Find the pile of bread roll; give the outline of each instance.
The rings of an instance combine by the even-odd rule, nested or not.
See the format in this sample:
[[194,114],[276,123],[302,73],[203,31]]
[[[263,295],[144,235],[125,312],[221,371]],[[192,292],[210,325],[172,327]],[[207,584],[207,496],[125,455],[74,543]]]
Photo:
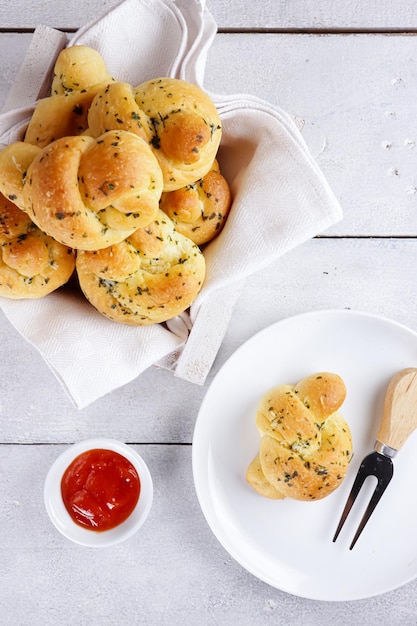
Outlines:
[[74,46],[62,50],[55,64],[51,95],[38,101],[23,140],[4,147],[0,152],[0,296],[17,299],[42,297],[63,285],[75,274],[84,295],[99,312],[112,320],[133,325],[145,325],[166,321],[186,310],[200,291],[205,277],[205,261],[202,247],[221,231],[231,205],[230,188],[220,172],[217,156],[222,134],[221,120],[211,98],[198,87],[181,79],[157,78],[136,86],[116,81],[109,73],[100,54],[87,46]]
[[280,385],[266,392],[260,402],[256,416],[256,422],[260,435],[259,452],[249,465],[246,474],[247,481],[260,495],[273,499],[291,498],[296,500],[311,501],[321,499],[329,495],[343,483],[352,457],[352,438],[348,424],[338,411],[345,399],[346,387],[341,377],[334,373],[322,372],[307,377],[296,385]]

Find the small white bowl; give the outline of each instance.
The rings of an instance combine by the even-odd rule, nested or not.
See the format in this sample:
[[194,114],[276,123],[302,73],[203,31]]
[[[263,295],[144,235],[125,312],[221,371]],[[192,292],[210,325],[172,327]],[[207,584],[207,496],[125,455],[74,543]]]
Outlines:
[[[150,473],[143,459],[129,446],[119,441],[105,438],[97,438],[80,442],[73,445],[61,454],[52,465],[47,475],[44,486],[44,501],[47,512],[53,524],[65,537],[78,544],[90,547],[105,547],[117,544],[132,536],[144,523],[151,509],[153,497],[153,485]],[[132,463],[139,475],[141,488],[138,502],[134,510],[124,522],[112,529],[98,532],[84,528],[73,521],[64,504],[61,493],[61,480],[66,469],[76,457],[85,452],[94,449],[104,449],[116,452],[123,456]]]

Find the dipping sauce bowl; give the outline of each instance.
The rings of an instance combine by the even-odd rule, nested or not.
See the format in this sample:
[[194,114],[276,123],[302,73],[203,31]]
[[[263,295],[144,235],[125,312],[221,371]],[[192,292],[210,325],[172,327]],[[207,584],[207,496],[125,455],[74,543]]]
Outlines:
[[76,443],[63,452],[52,465],[47,475],[44,486],[44,501],[47,512],[57,530],[73,542],[90,547],[104,547],[117,544],[131,537],[144,523],[151,509],[153,496],[153,485],[151,475],[142,457],[128,445],[116,440],[104,438],[97,438]]

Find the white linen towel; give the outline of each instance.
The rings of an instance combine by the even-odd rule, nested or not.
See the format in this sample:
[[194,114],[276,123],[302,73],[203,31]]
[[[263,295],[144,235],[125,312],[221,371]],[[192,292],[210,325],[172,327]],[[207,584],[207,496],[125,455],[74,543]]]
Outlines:
[[[0,300],[0,306],[11,324],[39,351],[77,407],[81,409],[106,394],[132,380],[151,365],[170,367],[177,376],[194,383],[203,384],[219,349],[246,277],[266,266],[286,252],[329,227],[342,218],[341,208],[291,118],[279,108],[252,96],[211,94],[224,124],[219,157],[222,171],[231,186],[233,205],[225,226],[219,236],[205,248],[207,275],[204,287],[188,312],[163,325],[137,328],[114,323],[101,316],[83,299],[66,287],[40,300],[26,301]],[[0,116],[0,145],[21,139],[37,98],[49,95],[51,73],[57,54],[66,45],[84,44],[97,49],[103,57],[110,72],[116,79],[137,85],[151,78],[169,76],[186,79],[203,87],[207,54],[218,29],[203,0],[125,0],[105,15],[83,27],[68,40],[64,34],[44,26],[36,30],[21,69]]]

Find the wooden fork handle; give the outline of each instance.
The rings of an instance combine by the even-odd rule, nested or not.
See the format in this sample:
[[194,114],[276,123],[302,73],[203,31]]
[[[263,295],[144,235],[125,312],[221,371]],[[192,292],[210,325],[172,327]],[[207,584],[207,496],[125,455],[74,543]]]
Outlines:
[[417,427],[417,368],[407,368],[394,375],[387,388],[385,399],[382,419],[379,431],[377,435],[377,440],[395,450],[399,450],[411,434]]

